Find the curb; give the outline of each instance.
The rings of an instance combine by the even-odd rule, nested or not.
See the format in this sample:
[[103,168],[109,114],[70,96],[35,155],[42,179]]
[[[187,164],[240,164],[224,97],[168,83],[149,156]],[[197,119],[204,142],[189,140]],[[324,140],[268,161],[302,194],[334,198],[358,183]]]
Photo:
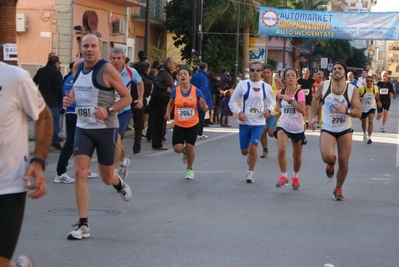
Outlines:
[[[35,146],[35,142],[34,141],[30,141],[32,142],[29,142],[29,152],[31,155],[34,151]],[[172,129],[174,126],[174,120],[172,120],[167,122],[167,129]],[[134,130],[129,130],[125,132],[125,136],[133,136],[134,134]],[[55,150],[55,149],[50,147],[50,150]]]

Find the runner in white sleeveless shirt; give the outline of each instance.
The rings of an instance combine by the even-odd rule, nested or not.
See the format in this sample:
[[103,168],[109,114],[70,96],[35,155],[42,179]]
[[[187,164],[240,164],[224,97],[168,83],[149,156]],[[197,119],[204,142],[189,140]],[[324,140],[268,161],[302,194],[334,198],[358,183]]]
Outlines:
[[[118,71],[110,64],[100,59],[101,55],[100,41],[94,34],[88,34],[81,39],[81,50],[84,60],[76,63],[74,67],[74,73],[75,81],[74,86],[70,93],[65,96],[63,102],[65,108],[76,101],[77,125],[75,134],[74,151],[75,175],[75,188],[79,220],[77,224],[77,228],[68,234],[68,239],[77,240],[90,237],[88,217],[89,191],[87,181],[87,174],[89,170],[92,154],[96,148],[97,154],[99,171],[103,181],[107,185],[113,185],[124,201],[129,201],[133,195],[130,188],[114,171],[114,165],[115,149],[119,125],[116,112],[130,104],[132,100],[126,88]],[[120,96],[120,100],[115,103],[115,90]]]
[[331,81],[325,81],[320,83],[312,101],[311,111],[312,117],[310,124],[313,131],[315,130],[317,121],[316,117],[318,106],[322,104],[322,122],[320,138],[320,148],[322,159],[327,164],[326,173],[328,178],[332,178],[334,174],[334,168],[337,157],[335,154],[335,145],[337,145],[338,155],[338,169],[336,177],[336,186],[333,193],[333,199],[337,201],[344,200],[342,193],[342,187],[348,173],[349,165],[349,161],[352,145],[352,134],[351,117],[359,118],[362,114],[358,91],[353,85],[347,84],[345,80],[347,69],[346,63],[342,60],[336,60],[333,64],[333,77]]

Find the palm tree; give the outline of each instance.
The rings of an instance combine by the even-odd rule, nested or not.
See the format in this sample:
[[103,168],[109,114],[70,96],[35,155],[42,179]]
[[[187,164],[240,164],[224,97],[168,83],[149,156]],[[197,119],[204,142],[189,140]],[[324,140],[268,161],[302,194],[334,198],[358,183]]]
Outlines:
[[[329,1],[327,0],[292,0],[294,1],[290,1],[290,7],[291,5],[294,9],[315,10],[324,10]],[[294,37],[291,41],[292,46],[293,50],[293,68],[299,69],[300,48],[304,40],[303,38]]]
[[[0,15],[1,13],[0,20],[0,61],[3,61],[4,56],[3,53],[3,44],[7,43],[11,43],[16,44],[16,7],[18,0],[0,0]],[[7,63],[14,65],[17,65],[17,61],[8,61]]]
[[330,39],[326,40],[324,39],[317,42],[313,52],[314,55],[319,55],[323,57],[326,57],[333,61],[336,59],[341,59],[345,61],[353,57],[353,50],[351,45],[349,41],[347,40],[340,40]]
[[[282,0],[238,0],[240,3],[239,24],[242,31],[242,53],[243,51],[242,60],[242,69],[248,68],[249,64],[249,39],[252,32],[257,32],[258,28],[259,12],[259,8],[262,4],[270,6],[274,6]],[[204,10],[204,29],[207,31],[217,22],[229,23],[235,25],[237,24],[237,7],[238,9],[237,1],[229,0],[214,1],[220,3],[212,6],[211,8]]]

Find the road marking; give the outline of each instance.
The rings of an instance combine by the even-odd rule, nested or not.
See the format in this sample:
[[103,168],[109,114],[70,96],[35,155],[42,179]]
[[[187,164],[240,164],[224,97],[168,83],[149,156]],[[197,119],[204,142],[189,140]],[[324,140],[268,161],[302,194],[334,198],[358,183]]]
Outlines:
[[[233,131],[235,132],[230,132],[225,134],[219,135],[218,136],[206,139],[197,139],[196,144],[195,142],[195,147],[198,146],[205,144],[212,141],[212,142],[215,141],[226,138],[228,136],[236,134],[237,132]],[[170,149],[162,151],[147,155],[149,157],[162,155],[167,154],[172,152],[175,153],[173,150],[173,148],[170,148]],[[237,145],[238,147],[238,143],[237,141]]]

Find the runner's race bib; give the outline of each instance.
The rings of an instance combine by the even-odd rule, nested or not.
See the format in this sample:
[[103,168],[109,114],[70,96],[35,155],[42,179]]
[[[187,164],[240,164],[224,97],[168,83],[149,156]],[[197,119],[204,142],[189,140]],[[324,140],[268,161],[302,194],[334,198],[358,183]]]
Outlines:
[[387,95],[389,90],[387,89],[389,88],[380,88],[380,95]]
[[193,117],[195,113],[194,110],[194,108],[190,107],[186,107],[184,108],[178,108],[178,113],[180,121],[181,120],[187,120]]
[[78,121],[82,123],[95,123],[96,121],[96,119],[94,115],[95,109],[95,105],[93,104],[77,104],[76,106],[75,113],[76,111]]

